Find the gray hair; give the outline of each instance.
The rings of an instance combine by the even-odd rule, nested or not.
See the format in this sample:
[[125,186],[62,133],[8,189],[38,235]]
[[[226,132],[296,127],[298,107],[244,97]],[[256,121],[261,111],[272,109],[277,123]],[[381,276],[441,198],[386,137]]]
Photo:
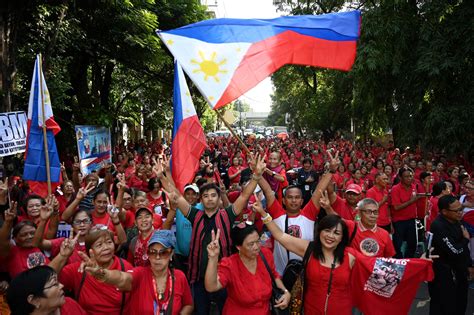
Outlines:
[[378,204],[374,199],[370,198],[365,198],[361,200],[357,203],[357,208],[360,209],[365,209],[366,206],[371,204],[376,206],[378,210],[379,205]]

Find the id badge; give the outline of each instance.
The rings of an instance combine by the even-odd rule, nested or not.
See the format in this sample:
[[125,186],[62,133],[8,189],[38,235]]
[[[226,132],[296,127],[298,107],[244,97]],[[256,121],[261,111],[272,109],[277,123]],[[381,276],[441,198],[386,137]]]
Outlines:
[[305,185],[305,187],[304,185],[305,191],[309,191],[310,190],[310,186],[309,185]]

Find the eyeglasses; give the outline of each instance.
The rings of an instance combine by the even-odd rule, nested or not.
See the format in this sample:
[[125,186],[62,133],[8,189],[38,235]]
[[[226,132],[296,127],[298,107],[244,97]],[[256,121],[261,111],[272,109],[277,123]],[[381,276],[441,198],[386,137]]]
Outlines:
[[378,215],[379,213],[379,211],[377,210],[362,210],[362,209],[359,211],[373,215]]
[[445,209],[450,212],[454,212],[458,213],[462,212],[464,208],[462,207],[459,208],[454,210],[450,209]]
[[166,259],[169,257],[170,257],[172,250],[168,248],[169,249],[163,249],[159,250],[149,249],[147,252],[148,257],[152,257],[162,259]]
[[92,220],[88,218],[87,219],[79,220],[73,220],[73,225],[78,225],[78,226],[82,224],[87,225],[87,224],[91,224],[92,222]]
[[43,290],[47,290],[54,287],[58,287],[60,284],[57,280],[56,282],[46,287],[45,286]]

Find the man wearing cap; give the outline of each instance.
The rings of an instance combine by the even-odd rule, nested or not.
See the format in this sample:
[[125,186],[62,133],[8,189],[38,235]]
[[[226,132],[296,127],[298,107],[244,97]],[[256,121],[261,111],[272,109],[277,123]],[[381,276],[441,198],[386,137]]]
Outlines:
[[252,178],[235,202],[225,209],[219,209],[220,199],[220,188],[214,183],[205,184],[200,189],[200,198],[204,208],[204,212],[188,203],[175,187],[170,195],[170,199],[176,203],[178,208],[183,214],[192,224],[192,240],[190,248],[188,278],[191,284],[196,307],[196,314],[203,315],[209,314],[211,304],[216,304],[221,312],[225,302],[225,292],[221,291],[210,293],[205,290],[204,283],[204,278],[208,260],[206,247],[211,241],[211,231],[221,230],[219,241],[222,255],[226,257],[231,255],[231,250],[232,246],[230,234],[232,225],[236,218],[242,211],[247,204],[249,198],[255,189],[258,181],[261,178],[266,166],[263,158],[258,156],[253,162],[254,169]]
[[137,236],[133,237],[130,243],[130,248],[128,252],[127,259],[133,266],[149,266],[149,261],[147,255],[148,246],[148,242],[154,231],[153,226],[153,212],[149,209],[144,207],[138,209],[135,213],[135,224],[139,232]]
[[349,220],[355,220],[357,212],[356,210],[357,202],[359,201],[362,191],[361,186],[356,184],[349,184],[346,190],[343,198],[339,197],[334,190],[333,185],[329,185],[327,190],[330,203],[333,210],[340,216],[344,219]]

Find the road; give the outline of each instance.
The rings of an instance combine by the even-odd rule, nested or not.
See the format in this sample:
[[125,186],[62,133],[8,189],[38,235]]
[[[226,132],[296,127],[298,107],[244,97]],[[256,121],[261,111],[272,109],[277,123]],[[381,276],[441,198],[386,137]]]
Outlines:
[[[418,290],[417,295],[411,307],[409,315],[429,315],[429,306],[430,300],[428,291],[428,287],[427,283],[423,283]],[[474,289],[469,289],[468,296],[468,305],[466,313],[468,315],[474,315]]]

